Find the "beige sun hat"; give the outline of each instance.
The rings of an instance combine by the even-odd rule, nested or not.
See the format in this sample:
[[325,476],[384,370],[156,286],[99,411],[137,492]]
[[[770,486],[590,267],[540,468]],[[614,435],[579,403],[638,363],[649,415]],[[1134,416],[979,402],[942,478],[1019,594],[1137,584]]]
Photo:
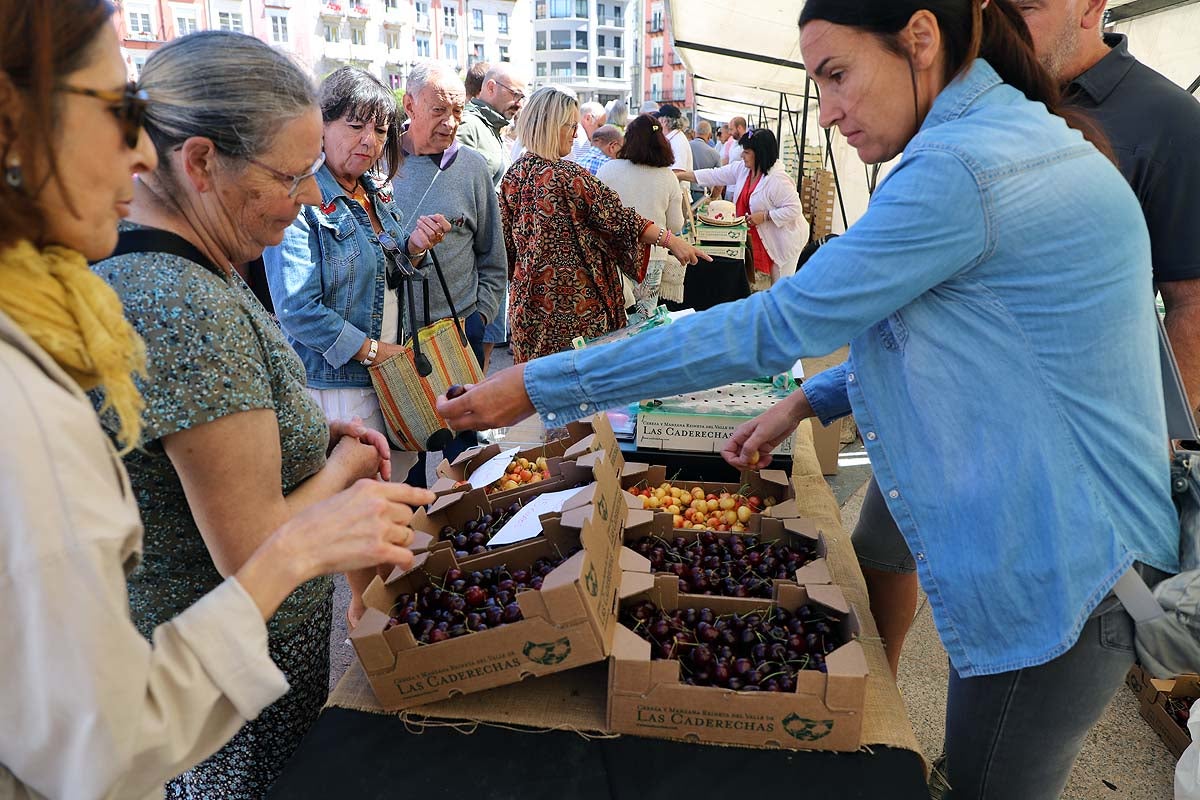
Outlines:
[[718,226],[733,226],[740,225],[745,221],[745,217],[736,215],[736,207],[734,203],[726,200],[714,200],[709,203],[703,212],[696,215],[698,220],[704,224]]

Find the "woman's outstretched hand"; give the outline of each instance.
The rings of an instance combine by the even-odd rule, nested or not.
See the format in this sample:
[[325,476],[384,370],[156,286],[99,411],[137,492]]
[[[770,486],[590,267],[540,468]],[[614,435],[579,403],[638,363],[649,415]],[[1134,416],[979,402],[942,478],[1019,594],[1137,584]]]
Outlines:
[[501,371],[479,384],[451,387],[447,394],[438,398],[437,410],[446,420],[451,429],[456,431],[481,430],[512,425],[532,415],[536,411],[526,391],[524,381],[524,364],[519,364]]

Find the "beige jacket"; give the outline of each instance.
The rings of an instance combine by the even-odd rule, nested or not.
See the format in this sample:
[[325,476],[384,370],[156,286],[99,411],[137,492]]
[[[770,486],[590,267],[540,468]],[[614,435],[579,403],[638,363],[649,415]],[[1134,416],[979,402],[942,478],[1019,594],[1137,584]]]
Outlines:
[[247,721],[287,691],[287,681],[268,656],[266,628],[252,599],[232,577],[170,622],[156,629],[152,647],[130,622],[125,577],[141,558],[142,526],[125,471],[100,426],[89,400],[62,370],[4,314],[0,312],[0,611],[0,798],[162,798],[164,782],[214,753]]

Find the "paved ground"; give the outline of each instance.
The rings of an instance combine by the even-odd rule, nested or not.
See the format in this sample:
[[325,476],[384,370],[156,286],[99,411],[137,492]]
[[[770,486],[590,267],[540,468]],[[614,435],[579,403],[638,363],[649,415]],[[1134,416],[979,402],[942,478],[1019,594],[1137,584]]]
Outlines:
[[[1174,758],[1140,716],[1133,694],[1123,687],[1097,726],[1091,731],[1062,800],[1167,800],[1172,796]],[[948,667],[946,654],[938,639],[924,596],[906,644],[898,680],[916,735],[927,757],[932,761],[942,749]],[[829,480],[840,503],[846,530],[852,530],[857,520],[869,471],[860,441],[843,449],[841,473]],[[343,577],[336,580],[334,630],[331,639],[331,689],[354,658],[353,650],[345,638],[345,613],[349,597]],[[507,350],[496,350],[490,372],[512,364]],[[437,464],[439,457],[430,457],[430,464]]]

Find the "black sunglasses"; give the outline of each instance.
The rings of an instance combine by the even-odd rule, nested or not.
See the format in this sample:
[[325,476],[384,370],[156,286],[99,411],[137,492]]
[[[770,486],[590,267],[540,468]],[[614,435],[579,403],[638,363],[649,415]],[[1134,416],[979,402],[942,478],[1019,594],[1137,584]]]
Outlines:
[[138,88],[136,82],[129,82],[122,91],[113,91],[84,88],[65,85],[58,87],[59,91],[95,98],[109,104],[110,110],[121,125],[125,143],[131,149],[135,149],[138,143],[149,99],[147,92]]

